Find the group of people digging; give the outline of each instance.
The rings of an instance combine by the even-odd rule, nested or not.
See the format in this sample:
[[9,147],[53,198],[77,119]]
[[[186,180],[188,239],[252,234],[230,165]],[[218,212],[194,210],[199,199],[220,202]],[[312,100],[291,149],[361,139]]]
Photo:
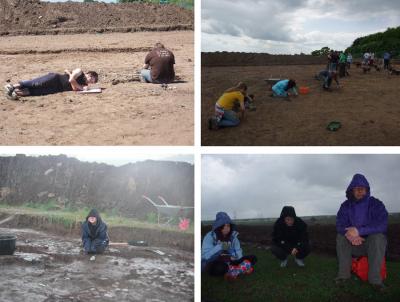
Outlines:
[[[98,72],[90,71],[84,72],[80,67],[71,72],[67,70],[62,73],[50,73],[46,75],[29,80],[20,81],[16,84],[8,84],[4,87],[6,97],[12,100],[17,100],[21,97],[32,96],[38,96],[64,92],[67,91],[83,91],[88,90],[89,85],[97,83],[99,78]],[[158,42],[146,56],[143,68],[140,73],[139,77],[141,82],[160,84],[165,84],[173,82],[175,78],[175,73],[174,69],[175,59],[174,54],[161,43]]]
[[[336,250],[338,262],[338,274],[334,281],[338,284],[346,283],[350,280],[352,261],[353,257],[367,256],[369,265],[368,276],[368,281],[374,288],[381,290],[385,288],[380,272],[382,264],[385,258],[387,243],[386,237],[388,220],[388,213],[383,203],[379,200],[370,195],[370,186],[366,178],[360,174],[355,174],[346,190],[346,199],[341,205],[336,217]],[[225,212],[218,212],[212,226],[212,230],[205,235],[202,246],[201,259],[202,272],[215,276],[223,276],[228,279],[235,279],[239,276],[253,273],[258,258],[254,255],[243,255],[238,236],[237,227]],[[310,252],[310,247],[306,223],[296,215],[295,209],[290,206],[285,206],[273,227],[271,251],[274,256],[279,259],[281,268],[287,267],[289,257],[293,256],[294,260],[299,267],[305,267],[304,260]]]

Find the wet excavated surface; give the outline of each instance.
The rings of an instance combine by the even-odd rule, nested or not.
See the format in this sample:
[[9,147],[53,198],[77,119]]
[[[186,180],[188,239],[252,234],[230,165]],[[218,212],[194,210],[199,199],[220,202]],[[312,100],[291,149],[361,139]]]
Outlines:
[[0,266],[1,270],[0,281],[0,301],[111,301],[192,301],[194,297],[194,267],[193,253],[180,251],[166,248],[122,246],[109,248],[103,255],[97,255],[95,260],[91,261],[90,256],[83,254],[80,239],[60,237],[28,229],[20,229],[0,228],[0,234],[13,234],[17,236],[17,250],[13,256],[0,256]]

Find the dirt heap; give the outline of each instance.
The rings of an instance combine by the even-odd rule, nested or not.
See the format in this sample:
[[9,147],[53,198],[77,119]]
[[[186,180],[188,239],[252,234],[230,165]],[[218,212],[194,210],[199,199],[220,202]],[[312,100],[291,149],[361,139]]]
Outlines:
[[233,52],[203,52],[201,58],[202,62],[202,66],[253,66],[276,65],[302,65],[319,64],[323,64],[327,63],[327,57],[319,57],[308,55],[274,55],[266,53],[255,53]]
[[67,2],[61,3],[56,3],[42,2],[38,0],[0,0],[0,35],[41,34],[75,33],[92,32],[120,31],[122,32],[137,31],[172,30],[193,29],[194,18],[192,11],[173,5],[161,5],[146,3],[111,4],[98,2],[90,3]]
[[115,209],[132,217],[145,217],[146,213],[155,212],[155,208],[143,199],[141,195],[146,195],[159,204],[163,203],[157,196],[163,196],[167,202],[173,205],[193,206],[194,186],[194,176],[193,165],[183,162],[161,161],[149,161],[139,162],[118,167],[104,164],[82,162],[76,159],[67,157],[63,155],[57,156],[49,156],[31,157],[23,155],[18,155],[14,157],[0,157],[0,203],[6,203],[14,205],[20,205],[29,201],[34,202],[47,202],[53,199],[60,207],[69,206],[77,207],[88,206],[94,206],[100,209],[109,210]]

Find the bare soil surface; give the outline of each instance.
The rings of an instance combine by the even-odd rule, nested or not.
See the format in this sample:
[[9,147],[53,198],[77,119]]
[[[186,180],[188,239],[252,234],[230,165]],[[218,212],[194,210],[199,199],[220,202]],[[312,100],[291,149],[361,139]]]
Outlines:
[[[90,255],[86,255],[82,252],[79,239],[70,237],[53,235],[29,229],[0,228],[0,234],[13,234],[17,236],[17,250],[13,256],[0,256],[1,277],[0,282],[0,300],[17,302],[22,301],[149,301],[194,301],[194,261],[192,252],[185,252],[167,248],[149,247],[110,247],[103,255],[96,255],[94,261],[90,261]],[[156,250],[165,254],[160,255]]]
[[36,0],[0,0],[0,35],[41,34],[53,34],[118,31],[126,32],[135,31],[146,31],[187,30],[193,29],[194,18],[193,11],[181,8],[174,5],[162,5],[146,3],[113,4],[101,3],[83,3],[75,2],[53,3]]
[[[194,132],[193,108],[194,98],[194,46],[193,31],[173,31],[169,32],[150,32],[45,36],[0,36],[0,81],[4,86],[7,81],[14,83],[53,72],[63,73],[65,69],[72,69],[80,67],[85,71],[94,70],[100,73],[99,86],[105,89],[101,94],[81,95],[74,92],[66,92],[53,95],[23,98],[19,101],[10,101],[3,94],[0,98],[0,139],[3,145],[192,145]],[[158,40],[174,52],[176,60],[175,68],[179,81],[168,85],[168,89],[163,89],[161,85],[141,83],[137,81],[137,70],[141,69],[146,54]]]
[[[258,66],[202,67],[202,99],[201,103],[202,115],[202,145],[301,146],[369,146],[396,146],[400,145],[400,108],[398,88],[400,84],[400,76],[390,75],[386,72],[373,70],[369,73],[363,74],[362,70],[353,65],[349,71],[351,76],[339,80],[342,86],[339,90],[333,82],[331,92],[323,91],[321,82],[314,79],[315,74],[324,69],[326,65],[275,65],[273,66]],[[207,130],[207,119],[214,114],[214,105],[224,90],[234,85],[240,81],[245,82],[249,88],[248,92],[255,95],[256,111],[247,112],[245,119],[238,127],[213,131]],[[306,86],[310,88],[310,93],[293,98],[289,101],[282,99],[270,97],[271,91],[264,80],[271,77],[294,78],[299,86]],[[338,131],[334,132],[327,131],[327,125],[333,121],[340,121],[342,126]]]

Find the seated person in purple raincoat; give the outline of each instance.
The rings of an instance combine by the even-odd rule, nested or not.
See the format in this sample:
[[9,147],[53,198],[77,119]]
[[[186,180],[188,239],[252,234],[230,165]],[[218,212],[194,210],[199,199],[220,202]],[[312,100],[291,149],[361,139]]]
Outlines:
[[379,290],[384,288],[380,273],[381,266],[386,253],[387,240],[386,236],[388,219],[388,213],[383,203],[370,195],[370,187],[366,178],[360,174],[355,174],[351,182],[346,191],[347,200],[342,203],[337,215],[336,221],[337,235],[336,245],[339,269],[336,282],[345,282],[350,279],[351,273],[352,256],[367,256],[369,265],[368,279],[369,283]]

